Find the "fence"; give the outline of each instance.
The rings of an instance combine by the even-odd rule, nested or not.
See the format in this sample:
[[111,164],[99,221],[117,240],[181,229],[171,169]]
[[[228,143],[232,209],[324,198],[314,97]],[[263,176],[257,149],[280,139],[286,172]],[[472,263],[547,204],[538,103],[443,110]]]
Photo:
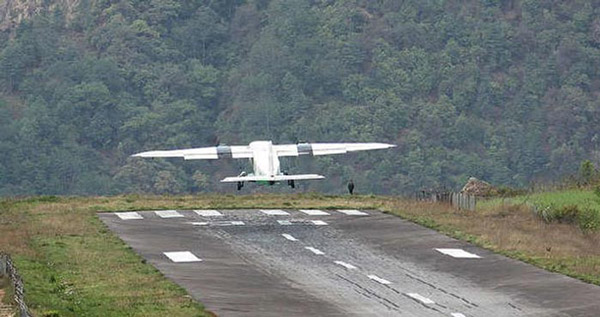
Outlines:
[[0,275],[8,276],[13,285],[14,293],[14,300],[18,307],[20,313],[20,317],[32,317],[24,300],[24,285],[22,280],[16,269],[10,256],[7,254],[0,252]]
[[472,195],[459,193],[449,192],[433,192],[421,191],[416,193],[416,199],[420,201],[429,201],[434,202],[449,203],[457,209],[475,211],[476,207],[476,196]]

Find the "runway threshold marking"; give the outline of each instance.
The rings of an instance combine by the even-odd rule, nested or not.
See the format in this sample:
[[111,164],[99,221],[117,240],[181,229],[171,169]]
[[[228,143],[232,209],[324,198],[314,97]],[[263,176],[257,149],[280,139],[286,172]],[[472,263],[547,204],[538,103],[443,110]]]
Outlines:
[[209,225],[209,222],[191,222],[189,223],[195,226],[205,226]]
[[441,253],[451,256],[455,258],[481,258],[478,255],[465,251],[461,249],[441,248],[438,248],[434,249]]
[[368,213],[360,211],[361,210],[352,210],[340,209],[338,211],[347,215],[359,215],[361,216],[368,215]]
[[308,215],[330,215],[330,214],[321,210],[311,209],[300,209],[299,211]]
[[185,216],[179,213],[175,210],[157,210],[159,211],[155,211],[155,214],[162,218],[174,218],[183,217]]
[[451,313],[451,316],[454,317],[466,317],[464,314],[460,313]]
[[216,210],[194,210],[194,212],[200,216],[207,217],[222,216],[224,215],[220,212]]
[[388,285],[392,283],[391,282],[382,278],[379,277],[375,275],[368,275],[369,278],[379,283],[384,285]]
[[164,255],[168,257],[172,261],[177,263],[182,262],[198,262],[203,261],[197,257],[192,253],[188,251],[176,251],[174,252],[163,252]]
[[348,269],[357,269],[357,267],[351,264],[341,261],[335,261],[333,262]]
[[125,220],[130,220],[139,219],[143,219],[143,218],[139,213],[135,212],[117,212],[115,213],[120,219]]
[[318,255],[322,255],[326,254],[324,252],[313,247],[305,247],[305,249],[309,250],[315,254]]
[[261,209],[260,211],[265,214],[270,215],[289,215],[289,213],[283,210],[275,209]]
[[288,240],[293,241],[298,241],[298,239],[297,239],[291,235],[289,234],[282,234],[282,236]]
[[277,220],[277,222],[281,225],[292,225],[292,222],[288,220]]
[[410,297],[423,303],[424,304],[434,304],[436,303],[432,300],[417,293],[406,293],[406,295],[410,296]]
[[320,220],[311,220],[311,222],[315,225],[320,226],[327,225],[329,224],[324,221]]

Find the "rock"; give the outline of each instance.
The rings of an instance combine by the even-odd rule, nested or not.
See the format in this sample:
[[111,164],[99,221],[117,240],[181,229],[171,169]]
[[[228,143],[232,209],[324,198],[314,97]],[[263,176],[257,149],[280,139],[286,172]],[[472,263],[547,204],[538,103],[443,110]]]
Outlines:
[[474,177],[470,177],[468,181],[464,186],[460,193],[473,195],[478,196],[490,196],[494,195],[498,193],[498,191],[495,187],[488,183],[484,181],[478,179]]

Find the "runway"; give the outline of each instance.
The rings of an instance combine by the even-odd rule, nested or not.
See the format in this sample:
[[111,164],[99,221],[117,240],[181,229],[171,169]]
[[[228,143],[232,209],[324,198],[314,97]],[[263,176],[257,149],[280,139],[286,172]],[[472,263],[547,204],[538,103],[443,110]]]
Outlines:
[[166,276],[185,288],[190,294],[219,316],[453,316],[597,316],[600,311],[600,287],[588,284],[489,252],[396,217],[372,210],[272,210],[189,210],[147,211],[99,214],[100,219],[122,239]]

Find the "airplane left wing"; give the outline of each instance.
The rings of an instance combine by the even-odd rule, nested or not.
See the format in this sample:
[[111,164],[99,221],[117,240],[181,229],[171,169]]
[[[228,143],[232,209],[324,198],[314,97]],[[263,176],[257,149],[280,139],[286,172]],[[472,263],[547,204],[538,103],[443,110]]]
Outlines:
[[216,147],[212,147],[196,148],[176,150],[158,151],[151,151],[143,152],[132,155],[134,157],[151,157],[155,158],[176,157],[180,157],[186,160],[203,159],[235,158],[253,158],[253,153],[250,147],[246,146],[218,146]]
[[382,149],[396,147],[396,145],[381,143],[298,143],[300,144],[278,145],[274,145],[274,149],[277,153],[278,156],[288,156],[311,155],[316,156],[323,155],[344,154],[348,152]]

